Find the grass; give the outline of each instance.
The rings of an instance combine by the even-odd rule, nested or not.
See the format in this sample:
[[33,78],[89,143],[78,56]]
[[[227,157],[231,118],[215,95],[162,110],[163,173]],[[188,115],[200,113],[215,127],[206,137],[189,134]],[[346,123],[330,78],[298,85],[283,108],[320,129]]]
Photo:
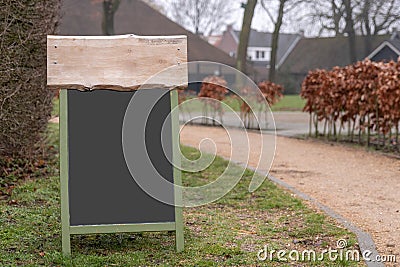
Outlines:
[[271,107],[272,111],[302,111],[305,105],[305,103],[306,101],[302,99],[299,95],[286,95],[282,98],[283,99]]
[[57,97],[56,99],[56,96],[53,100],[53,109],[51,115],[53,117],[55,117],[59,115],[58,112],[59,114],[59,98]]
[[[273,105],[271,107],[272,112],[279,112],[284,111],[293,112],[298,111],[298,112],[302,111],[305,105],[305,100],[301,99],[300,95],[285,95],[280,101]],[[180,111],[184,113],[193,113],[191,112],[198,113],[203,112],[204,105],[201,101],[198,100],[184,103],[182,107],[181,107]],[[233,111],[240,112],[241,102],[236,98],[229,96],[222,101],[226,105],[222,105],[224,112],[229,112]],[[209,106],[208,110],[209,116],[213,113],[211,108]],[[256,113],[259,107],[259,104],[255,103]]]
[[[309,207],[299,199],[267,180],[256,192],[250,194],[247,189],[252,173],[246,169],[244,177],[230,193],[215,203],[200,207],[184,209],[185,235],[185,250],[181,253],[175,253],[174,235],[169,233],[106,234],[98,235],[80,235],[72,237],[72,258],[65,258],[61,253],[59,178],[55,176],[23,181],[13,189],[10,201],[0,201],[0,266],[118,266],[257,266],[261,265],[276,266],[290,266],[289,263],[281,262],[276,258],[271,262],[258,262],[256,253],[265,245],[272,249],[313,249],[320,251],[328,247],[336,248],[336,239],[347,239],[350,249],[357,249],[355,235],[340,227],[331,219]],[[199,173],[183,173],[183,184],[194,186],[215,179],[227,165],[227,161],[217,157],[209,168]],[[321,262],[297,262],[295,266],[361,266],[361,263],[340,261],[333,263],[326,260]],[[58,124],[49,124],[49,142],[58,143]],[[183,153],[187,158],[194,159],[200,155],[194,148],[182,147]],[[57,174],[57,165],[51,166]],[[236,166],[238,173],[243,169]]]
[[[301,99],[300,95],[285,95],[279,102],[270,107],[273,112],[280,111],[302,111],[305,104],[305,100]],[[236,99],[232,97],[227,97],[222,101],[229,107],[224,107],[224,111],[227,112],[231,111],[231,108],[234,111],[240,112],[240,107],[241,103]],[[198,101],[189,103],[191,104],[185,105],[181,112],[201,112],[203,108],[203,104]],[[53,104],[54,108],[51,116],[57,116],[58,112],[59,100],[54,98]]]

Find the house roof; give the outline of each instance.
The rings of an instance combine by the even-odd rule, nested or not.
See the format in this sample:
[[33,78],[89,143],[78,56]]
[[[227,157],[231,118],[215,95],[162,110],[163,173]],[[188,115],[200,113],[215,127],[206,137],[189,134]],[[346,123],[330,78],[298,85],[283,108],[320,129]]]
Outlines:
[[[368,57],[369,58],[373,60],[385,60],[394,59],[395,55],[400,56],[400,32],[396,31],[395,31],[389,39],[385,41],[372,52]],[[388,51],[384,49],[389,49],[391,52],[388,53]]]
[[[298,34],[294,34],[280,33],[279,35],[279,39],[277,55],[277,61],[278,63],[284,58],[286,53],[290,50],[294,43],[295,43],[301,39],[302,35]],[[271,47],[272,33],[262,32],[252,29],[250,33],[249,40],[249,47]],[[241,32],[239,31],[232,31],[238,40]]]
[[400,39],[396,39],[394,40],[389,40],[388,42],[392,44],[399,52],[400,50]]
[[[213,46],[198,36],[188,31],[159,12],[146,4],[140,0],[131,0],[129,1],[121,1],[119,8],[116,13],[114,19],[115,34],[124,34],[133,33],[139,35],[187,35],[188,39],[188,61],[211,61],[220,63],[235,67],[236,61],[223,51]],[[101,27],[102,21],[102,1],[63,0],[61,9],[62,15],[59,29],[59,33],[63,35],[102,35],[102,31]]]
[[[392,35],[390,39],[389,38],[388,42],[395,47],[397,50],[398,51],[400,51],[400,31],[395,31]],[[400,56],[400,53],[399,54]]]
[[[326,37],[324,38],[304,38],[299,41],[280,68],[280,71],[301,74],[305,74],[314,69],[329,69],[335,66],[345,66],[351,64],[348,53],[349,49],[348,37]],[[362,36],[356,36],[356,42],[357,60],[362,60],[368,56],[368,51],[365,51],[365,45],[366,37]],[[381,35],[377,36],[372,36],[371,45],[373,49],[377,48],[381,43],[390,38],[390,35]]]

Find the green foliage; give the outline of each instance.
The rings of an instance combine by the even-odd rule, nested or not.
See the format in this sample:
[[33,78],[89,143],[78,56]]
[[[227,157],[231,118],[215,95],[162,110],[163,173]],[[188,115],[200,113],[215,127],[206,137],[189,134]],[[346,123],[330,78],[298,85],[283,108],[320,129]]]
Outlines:
[[302,98],[298,95],[284,95],[284,96],[281,100],[271,107],[272,111],[302,111],[305,105],[306,100],[300,99]]

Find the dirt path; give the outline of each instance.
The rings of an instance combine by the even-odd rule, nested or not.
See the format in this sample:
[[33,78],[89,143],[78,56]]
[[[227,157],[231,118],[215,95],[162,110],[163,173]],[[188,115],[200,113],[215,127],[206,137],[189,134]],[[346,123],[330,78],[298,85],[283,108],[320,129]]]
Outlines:
[[[277,137],[277,150],[271,173],[275,177],[284,181],[329,207],[365,231],[371,234],[381,255],[396,254],[398,264],[400,260],[400,160],[390,158],[374,153],[367,152],[363,150],[339,145],[332,145],[311,141],[306,141],[282,137]],[[225,132],[222,128],[215,128],[196,126],[185,126],[181,133],[181,141],[187,145],[198,147],[200,140],[207,137],[213,140],[217,143],[218,154],[229,159],[231,151]],[[256,148],[260,146],[260,139],[256,133],[249,133],[251,147]],[[250,166],[255,167],[258,160],[258,153],[250,153]],[[231,130],[230,135],[234,138],[243,138],[243,132],[238,129]],[[211,149],[205,145],[200,148],[205,151]],[[240,158],[231,158],[239,162],[244,160]]]

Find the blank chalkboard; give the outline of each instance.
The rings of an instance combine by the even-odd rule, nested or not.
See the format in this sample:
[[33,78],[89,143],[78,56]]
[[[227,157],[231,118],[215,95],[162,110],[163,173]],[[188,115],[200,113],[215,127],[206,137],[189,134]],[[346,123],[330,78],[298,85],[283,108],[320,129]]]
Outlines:
[[[86,92],[74,90],[68,90],[68,166],[69,180],[68,187],[70,222],[70,226],[86,225],[148,223],[175,222],[175,207],[161,202],[153,198],[143,191],[131,176],[124,157],[122,143],[122,130],[125,113],[132,97],[137,97],[139,105],[132,107],[135,115],[126,118],[132,120],[130,124],[135,126],[130,132],[129,138],[133,144],[145,142],[147,151],[135,151],[139,160],[146,152],[151,159],[151,163],[163,178],[174,184],[173,166],[166,158],[172,158],[172,133],[171,118],[167,116],[171,110],[171,100],[170,91],[166,89],[153,89],[127,92],[120,92],[108,90],[98,90]],[[147,179],[154,179],[147,171],[151,167],[145,161],[135,165],[136,173],[143,173]],[[170,198],[170,203],[174,202],[174,190],[172,185],[163,189]],[[161,145],[161,134],[165,135],[162,140],[168,140]],[[166,129],[162,130],[163,125]]]

